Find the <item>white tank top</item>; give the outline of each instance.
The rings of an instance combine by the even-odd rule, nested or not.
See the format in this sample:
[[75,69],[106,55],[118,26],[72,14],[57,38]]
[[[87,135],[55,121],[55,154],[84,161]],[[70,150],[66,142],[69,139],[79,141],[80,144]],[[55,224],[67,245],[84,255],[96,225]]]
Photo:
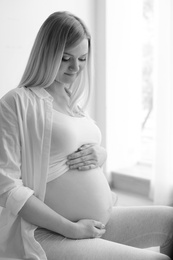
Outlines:
[[99,129],[93,121],[87,117],[77,117],[69,116],[60,112],[53,110],[53,117],[52,134],[51,141],[50,160],[48,177],[47,182],[48,182],[58,177],[70,169],[66,163],[68,155],[78,150],[79,147],[85,144],[100,144],[101,140],[101,133]]

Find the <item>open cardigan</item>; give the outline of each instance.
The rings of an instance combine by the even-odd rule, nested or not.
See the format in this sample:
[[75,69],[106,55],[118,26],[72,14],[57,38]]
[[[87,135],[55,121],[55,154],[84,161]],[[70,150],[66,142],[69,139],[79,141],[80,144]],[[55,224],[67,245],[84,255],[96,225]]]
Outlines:
[[7,93],[0,101],[0,206],[3,207],[0,217],[0,260],[5,259],[15,260],[22,259],[43,260],[47,259],[44,251],[38,242],[34,238],[34,231],[36,227],[21,218],[18,213],[29,197],[33,194],[43,201],[45,196],[46,185],[49,162],[50,146],[52,126],[52,104],[53,98],[49,95],[47,91],[42,88],[36,87],[28,88],[27,87],[16,88]]

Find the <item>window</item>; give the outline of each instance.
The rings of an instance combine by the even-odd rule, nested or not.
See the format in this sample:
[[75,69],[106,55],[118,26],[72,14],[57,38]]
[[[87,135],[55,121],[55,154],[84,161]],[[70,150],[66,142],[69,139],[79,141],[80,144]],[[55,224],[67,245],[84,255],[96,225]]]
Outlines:
[[142,177],[150,179],[151,175],[153,159],[153,145],[154,123],[153,102],[154,80],[154,63],[155,65],[154,54],[155,43],[154,34],[155,27],[154,18],[154,0],[133,0],[111,1],[107,0],[107,69],[106,73],[107,77],[107,144],[108,155],[107,172],[115,172]]
[[154,130],[153,132],[154,126],[153,100],[154,84],[154,41],[155,43],[154,36],[154,0],[143,0],[143,25],[142,29],[143,31],[142,54],[142,111],[141,134],[141,155],[139,161],[139,163],[146,165],[152,166],[153,158],[153,138]]

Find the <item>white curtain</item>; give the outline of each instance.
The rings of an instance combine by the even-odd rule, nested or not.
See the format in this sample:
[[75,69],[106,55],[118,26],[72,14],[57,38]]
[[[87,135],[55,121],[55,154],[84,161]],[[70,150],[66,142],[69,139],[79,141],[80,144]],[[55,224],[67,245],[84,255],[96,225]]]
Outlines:
[[156,83],[154,98],[155,102],[154,104],[155,110],[155,145],[153,175],[151,186],[151,196],[154,200],[155,204],[169,205],[173,205],[173,4],[172,0],[155,0],[157,17],[156,18],[157,26],[158,30],[156,32],[157,37],[156,38],[155,69]]
[[106,43],[107,47],[106,52],[106,70],[107,118],[107,149],[108,153],[107,168],[107,172],[112,171],[116,172],[117,170],[135,165],[139,159],[141,123],[141,90],[142,56],[141,37],[142,15],[142,1],[136,0],[114,0],[116,1],[106,0],[107,5],[106,8],[107,12],[106,29]]

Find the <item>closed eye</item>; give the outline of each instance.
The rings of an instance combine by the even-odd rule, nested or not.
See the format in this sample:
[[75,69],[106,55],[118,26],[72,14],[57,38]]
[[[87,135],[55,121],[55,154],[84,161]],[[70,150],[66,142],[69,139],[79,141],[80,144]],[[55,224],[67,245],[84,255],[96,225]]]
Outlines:
[[69,61],[70,59],[70,57],[63,56],[62,59],[62,61]]
[[86,61],[87,57],[87,54],[83,55],[79,58],[79,61]]
[[[63,56],[62,61],[66,62],[70,61],[70,57],[64,57]],[[86,61],[86,57],[84,58],[79,58],[79,61],[84,62]]]
[[[62,61],[67,62],[71,60],[72,59],[73,59],[72,55],[65,54],[64,56],[63,54]],[[78,58],[79,61],[84,62],[85,62],[87,58],[87,54],[84,55]]]
[[79,61],[83,61],[82,62],[86,61],[86,58],[80,58]]

